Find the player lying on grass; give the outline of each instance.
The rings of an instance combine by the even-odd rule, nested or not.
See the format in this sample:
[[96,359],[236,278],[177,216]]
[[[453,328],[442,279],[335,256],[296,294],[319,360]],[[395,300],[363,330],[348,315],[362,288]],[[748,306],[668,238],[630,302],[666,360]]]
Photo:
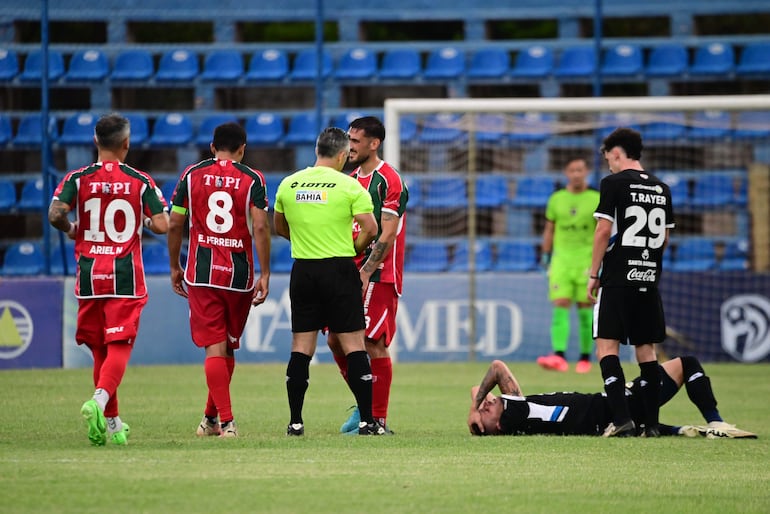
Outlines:
[[[525,396],[511,370],[501,361],[495,360],[491,364],[480,385],[471,388],[471,405],[468,420],[469,429],[473,435],[524,435],[543,434],[600,436],[612,419],[606,397],[603,393],[558,392]],[[667,361],[658,367],[661,380],[660,395],[660,407],[668,402],[684,384],[690,399],[703,415],[706,425],[694,425],[674,426],[660,424],[660,435],[704,436],[710,438],[757,438],[756,434],[745,431],[725,422],[720,416],[710,382],[697,358],[686,356]],[[632,417],[635,421],[643,414],[641,389],[644,385],[639,377],[625,385]],[[497,385],[502,395],[496,396],[490,393]]]

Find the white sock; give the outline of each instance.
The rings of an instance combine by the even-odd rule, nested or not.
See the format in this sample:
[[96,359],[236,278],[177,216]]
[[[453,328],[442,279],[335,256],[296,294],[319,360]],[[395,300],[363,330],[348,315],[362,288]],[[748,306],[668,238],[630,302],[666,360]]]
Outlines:
[[97,403],[102,411],[104,411],[108,402],[110,397],[108,393],[103,388],[97,388],[94,393],[93,398]]
[[123,425],[122,421],[119,416],[115,417],[110,417],[106,418],[108,431],[111,434],[121,431],[123,429]]

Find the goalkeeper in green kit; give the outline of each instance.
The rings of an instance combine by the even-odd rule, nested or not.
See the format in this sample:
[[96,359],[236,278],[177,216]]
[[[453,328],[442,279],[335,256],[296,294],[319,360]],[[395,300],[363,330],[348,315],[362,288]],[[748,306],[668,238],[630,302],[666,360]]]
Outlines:
[[587,181],[589,171],[585,159],[573,159],[565,166],[564,173],[567,180],[566,187],[553,193],[549,199],[546,209],[546,219],[541,248],[541,266],[548,270],[549,284],[549,298],[553,306],[551,325],[551,342],[553,353],[545,356],[538,357],[537,362],[542,368],[564,372],[569,370],[569,365],[565,357],[570,333],[570,306],[577,303],[580,356],[576,368],[577,373],[587,373],[591,370],[590,356],[593,351],[592,326],[593,305],[587,297],[588,272],[591,262],[593,238],[596,222],[593,215],[599,201],[599,192],[589,187]]

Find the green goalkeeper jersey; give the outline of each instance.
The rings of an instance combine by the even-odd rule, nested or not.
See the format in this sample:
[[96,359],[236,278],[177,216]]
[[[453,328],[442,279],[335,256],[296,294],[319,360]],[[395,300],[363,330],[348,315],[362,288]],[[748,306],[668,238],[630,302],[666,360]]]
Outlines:
[[546,211],[546,219],[554,223],[554,230],[551,265],[570,267],[586,267],[590,266],[596,221],[593,216],[599,201],[599,192],[590,188],[579,193],[572,193],[566,189],[562,189],[552,194],[547,204]]

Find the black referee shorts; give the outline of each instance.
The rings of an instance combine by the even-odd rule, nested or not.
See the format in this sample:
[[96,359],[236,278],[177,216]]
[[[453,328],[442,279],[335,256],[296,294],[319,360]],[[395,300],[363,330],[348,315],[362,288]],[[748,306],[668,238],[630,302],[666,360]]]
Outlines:
[[658,290],[654,287],[647,287],[641,290],[634,287],[602,287],[599,292],[598,300],[594,307],[593,334],[594,338],[599,338],[619,340],[621,344],[640,345],[652,343],[661,343],[665,338],[665,321],[662,303]]
[[293,265],[290,277],[291,322],[293,332],[308,332],[327,328],[333,332],[343,333],[361,330],[365,328],[364,312],[361,288],[362,284],[358,270],[352,258],[347,257],[313,260],[297,259]]

